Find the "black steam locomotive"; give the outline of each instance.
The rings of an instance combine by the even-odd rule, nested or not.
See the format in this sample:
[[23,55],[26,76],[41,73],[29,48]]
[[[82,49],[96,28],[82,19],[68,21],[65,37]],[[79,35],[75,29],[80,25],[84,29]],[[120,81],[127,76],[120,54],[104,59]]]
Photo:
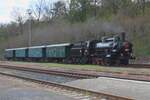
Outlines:
[[129,64],[129,59],[132,59],[132,44],[129,42],[125,40],[125,33],[120,34],[122,35],[118,35],[111,37],[104,37],[100,40],[87,41],[73,44],[73,46],[71,48],[70,54],[70,58],[68,59],[71,59],[72,63],[88,63],[93,64],[110,65],[115,65],[122,64],[126,65]]
[[116,35],[112,37],[104,37],[100,40],[82,41],[83,42],[73,43],[60,44],[50,45],[39,46],[29,47],[20,48],[6,49],[5,52],[5,58],[7,58],[9,60],[29,60],[40,61],[38,60],[53,62],[73,63],[76,64],[91,64],[110,65],[117,65],[122,64],[126,65],[129,64],[129,59],[133,58],[132,57],[132,44],[129,42],[125,40],[125,33],[121,33],[123,34]]

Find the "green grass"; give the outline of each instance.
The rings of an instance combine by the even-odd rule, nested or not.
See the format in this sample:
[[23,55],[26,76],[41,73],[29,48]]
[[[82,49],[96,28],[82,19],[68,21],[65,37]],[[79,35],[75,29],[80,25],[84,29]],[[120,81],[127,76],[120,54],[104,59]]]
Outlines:
[[53,67],[57,68],[58,66],[58,68],[69,69],[73,69],[88,70],[93,70],[99,72],[103,71],[106,72],[121,72],[128,73],[143,74],[150,74],[150,70],[144,69],[145,68],[141,69],[130,68],[126,68],[119,66],[121,67],[109,67],[97,65],[78,65],[68,64],[64,64],[50,63],[42,63],[42,65],[49,67]]
[[51,63],[42,63],[44,66],[53,67],[68,68],[66,69],[70,68],[68,69],[78,69],[87,70],[91,69],[92,70],[93,69],[98,70],[100,66],[96,65],[81,65],[69,64],[65,64]]

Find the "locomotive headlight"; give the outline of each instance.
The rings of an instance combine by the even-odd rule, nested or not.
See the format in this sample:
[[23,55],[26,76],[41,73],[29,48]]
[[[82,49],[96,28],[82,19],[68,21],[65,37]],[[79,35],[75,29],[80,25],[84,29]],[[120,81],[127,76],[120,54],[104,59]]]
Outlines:
[[112,52],[117,52],[117,50],[115,49],[113,49]]

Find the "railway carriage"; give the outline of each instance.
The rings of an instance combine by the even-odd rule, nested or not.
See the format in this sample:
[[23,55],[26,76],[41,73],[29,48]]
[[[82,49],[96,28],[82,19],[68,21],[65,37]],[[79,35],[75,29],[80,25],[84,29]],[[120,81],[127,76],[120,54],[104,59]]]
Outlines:
[[64,44],[60,44],[50,45],[46,46],[46,57],[48,61],[62,62],[63,61],[69,56],[70,52],[71,44],[70,43],[66,43]]
[[25,60],[27,57],[27,48],[16,48],[14,49],[15,51],[15,59],[18,60]]
[[5,54],[4,55],[7,60],[13,60],[15,57],[15,50],[13,49],[5,49]]
[[46,46],[32,46],[34,47],[29,47],[28,50],[28,60],[38,61],[43,60],[45,59],[46,55]]

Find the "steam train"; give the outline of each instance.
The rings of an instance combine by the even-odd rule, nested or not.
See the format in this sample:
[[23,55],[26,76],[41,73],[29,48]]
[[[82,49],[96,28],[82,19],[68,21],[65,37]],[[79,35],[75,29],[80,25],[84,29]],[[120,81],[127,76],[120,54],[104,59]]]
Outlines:
[[64,63],[79,64],[91,64],[108,65],[106,66],[114,65],[118,65],[122,64],[125,65],[129,64],[129,59],[132,59],[132,43],[129,42],[125,40],[125,33],[120,33],[122,34],[118,34],[111,37],[103,37],[103,38],[99,40],[83,41],[75,43],[67,43],[61,44],[47,45],[39,46],[27,47],[19,48],[5,49],[5,58],[8,60],[13,60],[32,61],[39,61],[58,62]]

